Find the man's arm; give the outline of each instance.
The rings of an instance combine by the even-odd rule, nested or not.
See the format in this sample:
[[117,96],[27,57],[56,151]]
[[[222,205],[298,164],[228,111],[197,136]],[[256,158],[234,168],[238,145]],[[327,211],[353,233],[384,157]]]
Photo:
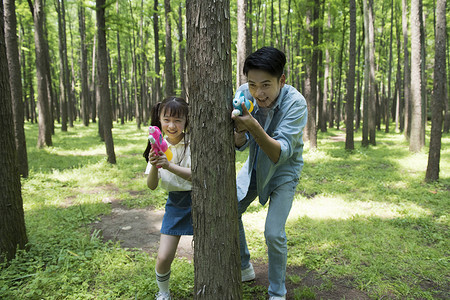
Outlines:
[[257,121],[248,111],[244,104],[243,106],[242,104],[243,112],[242,116],[232,116],[232,119],[235,121],[235,125],[238,131],[235,133],[235,144],[238,148],[245,144],[246,140],[245,132],[248,131],[253,137],[255,141],[271,160],[272,162],[277,163],[279,159],[281,151],[281,146],[279,142],[268,135]]

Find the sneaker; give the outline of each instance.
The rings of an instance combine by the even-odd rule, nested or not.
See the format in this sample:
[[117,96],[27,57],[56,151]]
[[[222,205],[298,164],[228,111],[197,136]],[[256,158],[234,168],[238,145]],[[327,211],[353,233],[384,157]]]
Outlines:
[[269,300],[285,300],[286,299],[285,296],[280,297],[278,296],[271,296],[270,295]]
[[170,295],[170,293],[160,292],[159,291],[156,295],[156,300],[170,300],[172,299]]
[[255,274],[254,269],[251,263],[248,265],[250,266],[245,269],[241,270],[241,281],[244,282],[250,281],[255,279]]

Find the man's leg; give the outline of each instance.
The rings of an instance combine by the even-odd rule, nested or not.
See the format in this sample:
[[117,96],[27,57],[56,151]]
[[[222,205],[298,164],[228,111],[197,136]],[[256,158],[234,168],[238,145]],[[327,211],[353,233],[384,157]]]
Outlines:
[[269,287],[269,295],[283,297],[286,293],[285,282],[287,258],[287,240],[285,230],[285,224],[292,206],[293,199],[298,181],[296,180],[284,184],[280,186],[271,193],[268,212],[265,225],[265,233],[266,243],[268,247],[269,269],[268,274],[270,286]]
[[245,198],[238,202],[239,227],[240,250],[241,262],[241,270],[245,269],[249,267],[250,255],[247,244],[242,219],[242,215],[246,210],[251,203],[256,199],[257,195],[257,190],[249,190]]

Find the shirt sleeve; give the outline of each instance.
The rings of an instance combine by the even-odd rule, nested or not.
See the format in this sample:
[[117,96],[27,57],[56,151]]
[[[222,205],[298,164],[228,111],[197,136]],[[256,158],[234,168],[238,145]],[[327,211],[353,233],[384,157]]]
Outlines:
[[303,130],[306,125],[307,119],[307,109],[306,102],[302,97],[301,101],[293,101],[292,105],[286,110],[285,115],[282,119],[274,132],[272,137],[279,142],[281,147],[280,156],[276,164],[280,164],[286,161],[294,154],[294,150],[301,144],[303,144],[302,136],[303,134]]

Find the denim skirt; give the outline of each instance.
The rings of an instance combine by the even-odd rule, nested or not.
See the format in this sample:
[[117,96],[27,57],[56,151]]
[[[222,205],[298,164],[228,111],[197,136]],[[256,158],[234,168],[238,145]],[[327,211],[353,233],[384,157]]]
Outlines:
[[191,208],[192,201],[191,198],[191,191],[178,191],[176,192],[170,192],[167,200],[165,208],[165,212],[162,223],[161,232],[162,234],[171,235],[193,235],[193,230]]

